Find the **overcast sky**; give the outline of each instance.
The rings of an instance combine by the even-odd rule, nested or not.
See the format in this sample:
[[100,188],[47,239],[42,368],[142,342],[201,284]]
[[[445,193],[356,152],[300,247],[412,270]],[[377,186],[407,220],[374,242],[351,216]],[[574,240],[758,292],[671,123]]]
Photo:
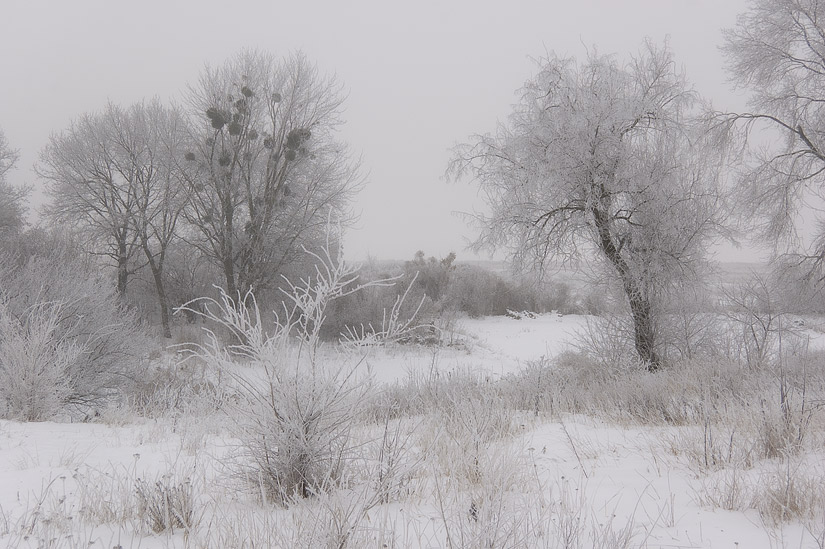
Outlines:
[[[326,72],[336,73],[347,89],[344,137],[363,158],[369,181],[357,201],[361,219],[348,236],[348,256],[408,259],[419,249],[439,257],[456,250],[460,259],[473,257],[463,249],[473,233],[455,213],[481,206],[475,190],[467,184],[447,184],[443,177],[451,146],[472,134],[490,131],[507,115],[519,89],[535,70],[534,59],[549,51],[584,58],[587,48],[624,55],[638,51],[645,36],[661,43],[668,36],[673,53],[699,91],[724,110],[744,107],[744,95],[730,90],[719,50],[722,27],[731,27],[747,0],[542,0],[531,1],[447,0],[397,3],[389,0],[324,1],[231,1],[3,0],[0,15],[0,124],[12,146],[21,150],[19,167],[11,181],[39,187],[31,168],[51,132],[61,130],[82,113],[101,109],[108,100],[125,105],[155,96],[165,100],[179,100],[188,82],[194,82],[205,63],[216,65],[241,49],[252,47],[283,54],[300,48]],[[753,257],[746,252],[733,252],[724,258],[735,260]]]

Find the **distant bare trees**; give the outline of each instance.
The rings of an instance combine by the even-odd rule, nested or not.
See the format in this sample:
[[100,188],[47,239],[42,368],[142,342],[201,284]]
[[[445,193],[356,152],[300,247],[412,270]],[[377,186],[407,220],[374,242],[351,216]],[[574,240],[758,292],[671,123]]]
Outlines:
[[188,205],[184,215],[196,234],[190,241],[221,269],[228,295],[246,294],[249,289],[270,286],[285,265],[296,257],[301,245],[320,236],[330,210],[343,214],[353,193],[360,185],[359,167],[334,133],[339,125],[343,94],[340,86],[333,77],[324,76],[300,53],[281,60],[258,51],[246,51],[237,55],[218,68],[207,68],[189,94],[192,116],[190,149],[185,153]]
[[132,144],[136,186],[136,202],[131,217],[137,237],[146,262],[151,272],[158,299],[164,336],[171,337],[169,322],[169,303],[166,291],[165,264],[170,246],[177,237],[178,222],[187,200],[177,162],[185,132],[185,123],[177,110],[165,108],[156,102],[149,105],[137,104],[130,109],[129,116],[131,122],[121,134],[121,141]]
[[12,186],[7,180],[7,173],[14,168],[18,159],[18,152],[11,148],[1,128],[0,130],[0,235],[18,232],[25,225],[25,210],[24,201],[27,194],[27,189]]
[[338,219],[346,218],[348,202],[361,183],[359,166],[336,135],[343,98],[340,85],[331,77],[324,76],[300,53],[281,60],[259,51],[241,52],[219,68],[205,70],[199,82],[190,88],[188,114],[154,100],[125,108],[109,103],[101,112],[82,115],[65,130],[52,136],[37,165],[38,173],[47,183],[52,202],[46,213],[53,220],[80,229],[91,252],[110,258],[117,270],[117,292],[123,297],[131,275],[148,266],[156,290],[164,334],[171,337],[165,267],[169,250],[193,247],[219,270],[229,296],[270,286],[302,248],[322,235],[332,210]]
[[164,288],[163,267],[167,250],[176,233],[177,222],[185,202],[175,161],[183,134],[183,120],[177,111],[154,101],[150,103],[138,103],[126,110],[110,103],[102,113],[84,115],[62,133],[53,135],[41,155],[38,172],[49,183],[48,190],[53,202],[46,213],[54,220],[78,227],[88,239],[93,252],[105,254],[113,259],[117,268],[117,291],[121,295],[125,294],[130,274],[144,263],[138,259],[142,254],[151,271],[158,295],[164,336],[170,337],[168,303]]
[[117,291],[121,296],[125,293],[130,272],[130,262],[139,250],[136,233],[131,218],[136,202],[136,176],[129,161],[129,154],[117,145],[115,135],[124,115],[122,109],[110,103],[102,113],[84,115],[72,123],[69,128],[50,137],[49,143],[42,152],[37,169],[38,175],[47,182],[47,191],[53,201],[46,213],[54,221],[82,230],[91,252],[109,256],[115,263],[117,270]]
[[[825,195],[825,4],[814,0],[753,0],[748,11],[740,16],[735,27],[726,31],[724,48],[730,73],[737,85],[752,92],[749,105],[753,112],[737,113],[717,113],[717,121],[753,145],[747,151],[746,164],[739,177],[743,214],[752,221],[758,238],[774,244],[777,253],[788,251],[801,252],[806,259],[820,265],[825,259],[825,226],[822,219],[818,219],[815,237],[807,249],[800,245],[800,211],[811,205],[820,211]],[[764,128],[779,130],[785,139],[760,143],[759,132]]]
[[669,51],[648,44],[642,53],[628,64],[620,64],[614,57],[590,55],[585,63],[554,57],[541,60],[538,74],[527,83],[507,123],[500,124],[495,134],[479,135],[457,148],[449,171],[454,175],[469,174],[479,184],[489,206],[489,213],[478,218],[481,231],[477,247],[509,247],[515,260],[540,267],[551,257],[571,258],[592,252],[607,264],[622,288],[632,319],[636,353],[653,371],[663,362],[657,342],[657,301],[670,290],[673,281],[692,277],[701,261],[709,239],[721,231],[725,205],[720,183],[721,157],[705,138],[704,129],[694,116],[697,97],[675,66]]

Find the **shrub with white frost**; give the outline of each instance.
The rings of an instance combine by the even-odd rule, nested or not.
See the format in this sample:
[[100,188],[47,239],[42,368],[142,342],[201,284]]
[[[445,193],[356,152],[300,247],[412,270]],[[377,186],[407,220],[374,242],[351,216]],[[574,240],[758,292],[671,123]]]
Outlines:
[[41,303],[30,308],[21,318],[17,318],[0,302],[0,414],[5,417],[12,417],[28,421],[43,420],[56,413],[71,392],[70,381],[65,374],[71,364],[78,359],[81,350],[74,342],[61,338],[58,332],[62,303]]
[[[328,244],[319,254],[309,253],[317,261],[315,273],[294,284],[288,281],[282,313],[273,315],[272,324],[264,322],[252,292],[236,300],[222,291],[220,300],[206,298],[198,300],[198,307],[186,306],[184,310],[218,324],[231,334],[234,344],[225,345],[213,331],[207,331],[208,341],[193,353],[208,364],[228,370],[240,389],[241,399],[236,415],[241,458],[236,472],[266,500],[288,505],[297,500],[326,493],[345,481],[351,464],[356,457],[356,443],[351,435],[352,425],[360,413],[360,406],[369,388],[369,379],[358,373],[359,359],[342,354],[332,361],[319,351],[327,307],[332,301],[369,286],[392,284],[392,278],[357,285],[357,268],[345,263],[340,249],[332,254]],[[261,376],[238,374],[237,363],[244,363]],[[358,347],[355,334],[351,343]],[[373,331],[363,337],[375,337]],[[267,332],[264,324],[272,326]]]
[[120,395],[122,389],[138,376],[148,343],[133,317],[118,301],[111,283],[90,266],[66,253],[59,253],[46,257],[33,256],[20,267],[0,270],[0,417],[30,420],[45,420],[64,412],[88,412],[89,408],[101,405]]

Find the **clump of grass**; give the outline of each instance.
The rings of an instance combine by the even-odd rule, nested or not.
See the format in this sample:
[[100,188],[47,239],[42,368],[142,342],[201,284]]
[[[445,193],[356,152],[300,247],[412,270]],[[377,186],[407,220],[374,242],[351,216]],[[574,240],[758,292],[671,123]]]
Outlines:
[[825,512],[825,478],[818,476],[814,476],[804,470],[798,465],[794,465],[791,460],[787,460],[774,471],[762,476],[753,491],[752,506],[757,509],[763,521],[770,526],[775,527],[783,523],[794,521],[809,521],[818,515]]
[[155,418],[187,415],[196,415],[200,416],[222,410],[234,396],[223,386],[220,378],[207,372],[206,368],[191,361],[177,364],[171,363],[163,364],[149,370],[143,378],[137,382],[127,396],[130,408],[143,417]]
[[733,511],[744,511],[755,508],[766,527],[777,528],[785,523],[801,522],[816,541],[825,531],[818,521],[825,516],[825,479],[821,475],[812,473],[811,469],[799,460],[787,458],[761,472],[744,470],[740,467],[734,467],[717,472],[701,481],[701,488],[697,491],[696,500],[698,504]]
[[701,481],[701,487],[696,494],[696,502],[701,505],[732,511],[743,511],[749,508],[752,500],[752,483],[745,472],[739,467],[722,471]]
[[187,531],[193,527],[195,515],[195,501],[194,492],[191,480],[176,481],[168,475],[154,482],[138,479],[136,483],[137,509],[139,515],[152,532],[157,533],[168,531],[173,531],[176,527]]

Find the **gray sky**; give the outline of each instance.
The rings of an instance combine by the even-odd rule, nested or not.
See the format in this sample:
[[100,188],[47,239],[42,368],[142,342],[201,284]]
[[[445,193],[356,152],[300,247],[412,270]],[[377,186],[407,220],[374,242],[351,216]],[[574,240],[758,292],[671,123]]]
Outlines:
[[[601,53],[638,51],[645,36],[661,43],[668,36],[676,58],[700,92],[722,109],[742,109],[745,98],[729,89],[720,52],[721,28],[733,25],[746,0],[448,0],[399,3],[387,0],[325,1],[227,1],[3,0],[0,16],[0,124],[13,147],[20,149],[22,159],[11,181],[39,186],[31,167],[51,132],[63,129],[81,113],[101,109],[108,100],[125,105],[157,95],[162,99],[179,100],[188,82],[194,82],[205,63],[217,65],[242,48],[255,47],[279,54],[300,48],[326,72],[335,72],[348,91],[344,137],[362,157],[369,181],[357,200],[362,219],[348,237],[348,256],[409,259],[418,248],[438,257],[456,250],[460,259],[472,257],[463,249],[472,232],[453,211],[470,211],[481,205],[474,189],[467,184],[448,184],[442,179],[451,146],[473,134],[493,131],[496,121],[506,117],[519,89],[536,68],[531,60],[549,51],[581,58],[592,45]],[[748,251],[726,252],[726,259],[738,260],[753,257]]]

